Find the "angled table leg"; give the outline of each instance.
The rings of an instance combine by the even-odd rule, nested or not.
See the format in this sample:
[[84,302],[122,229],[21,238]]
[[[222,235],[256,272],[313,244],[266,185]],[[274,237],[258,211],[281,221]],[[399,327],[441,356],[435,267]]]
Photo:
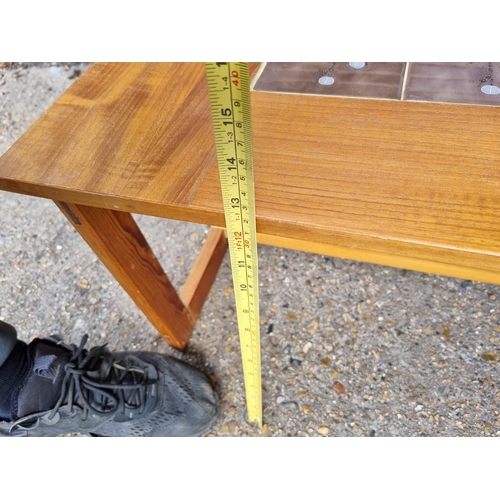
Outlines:
[[182,349],[186,346],[199,313],[210,288],[225,251],[224,240],[219,230],[210,233],[206,243],[186,283],[183,302],[167,277],[132,216],[128,213],[55,201],[56,204],[109,270],[163,337],[171,346]]
[[184,304],[188,306],[191,313],[196,320],[198,318],[206,298],[209,292],[218,270],[228,247],[228,244],[225,230],[221,228],[212,227],[193,267],[180,292],[180,297]]

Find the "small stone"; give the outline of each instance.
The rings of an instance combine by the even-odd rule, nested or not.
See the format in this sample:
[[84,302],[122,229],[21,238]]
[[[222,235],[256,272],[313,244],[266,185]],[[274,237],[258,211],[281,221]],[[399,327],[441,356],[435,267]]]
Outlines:
[[224,424],[221,428],[221,433],[224,434],[229,434],[229,428],[228,424]]
[[299,408],[298,404],[294,401],[288,401],[284,403],[283,402],[283,406],[292,411],[297,411]]
[[286,397],[284,396],[278,396],[276,401],[277,401],[278,404],[282,404],[286,401]]
[[473,358],[465,354],[461,353],[460,355],[461,359],[465,361],[468,365],[469,364],[473,362]]
[[310,409],[310,406],[308,405],[304,405],[303,408],[304,413],[307,413],[305,414],[309,413]]
[[323,426],[318,429],[318,433],[324,436],[328,435],[328,434],[330,430],[328,427],[324,426]]
[[303,351],[306,355],[307,353],[310,349],[312,346],[312,342],[308,342],[304,345],[303,350]]
[[295,314],[291,313],[288,313],[290,314],[286,314],[288,315],[286,316],[288,320],[295,320],[297,319]]
[[308,329],[310,333],[314,333],[318,328],[319,322],[319,318],[317,318],[311,322],[308,326]]
[[341,395],[345,394],[345,389],[344,385],[338,382],[335,382],[333,386],[334,389]]
[[330,358],[325,358],[321,360],[321,364],[324,366],[329,367],[331,365],[331,361]]
[[235,415],[237,412],[237,408],[235,406],[231,406],[228,411],[229,414],[231,415]]
[[371,430],[369,434],[369,437],[375,437],[376,433],[376,432],[375,430]]
[[82,288],[87,288],[89,287],[89,283],[86,279],[82,279],[78,281],[77,284],[79,286]]
[[450,340],[450,331],[448,326],[447,325],[443,325],[443,332],[445,336],[447,342],[451,341]]
[[232,435],[237,434],[239,428],[236,421],[232,421],[227,424],[230,432]]
[[419,412],[423,410],[423,406],[421,405],[417,405],[414,409],[415,412]]
[[495,353],[489,352],[484,352],[481,356],[483,360],[488,361],[498,361],[499,359],[499,358]]

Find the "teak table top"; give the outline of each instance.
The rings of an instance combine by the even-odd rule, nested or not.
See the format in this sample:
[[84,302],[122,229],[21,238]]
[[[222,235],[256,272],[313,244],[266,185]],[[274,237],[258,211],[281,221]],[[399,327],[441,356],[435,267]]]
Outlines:
[[[258,233],[390,256],[418,260],[474,270],[473,278],[500,283],[500,108],[492,106],[324,96],[251,91]],[[0,159],[0,189],[67,202],[219,226],[224,226],[224,221],[206,79],[203,63],[94,63]],[[252,64],[254,75],[260,65]]]

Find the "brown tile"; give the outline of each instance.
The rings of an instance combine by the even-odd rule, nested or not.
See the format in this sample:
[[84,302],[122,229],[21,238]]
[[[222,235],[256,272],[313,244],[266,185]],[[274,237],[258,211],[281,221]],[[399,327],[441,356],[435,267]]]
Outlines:
[[500,95],[486,95],[480,89],[485,85],[495,85],[500,87],[500,63],[475,62],[449,63],[431,63],[421,62],[417,63],[410,63],[405,88],[404,96],[405,100],[413,100],[493,105],[500,105]]
[[[267,63],[265,68],[255,85],[254,90],[266,91],[360,97],[398,99],[400,98],[405,68],[405,63],[367,63],[360,69],[354,69],[347,62],[325,63],[274,63]],[[322,78],[332,77],[335,82],[331,85],[323,85],[318,82]]]

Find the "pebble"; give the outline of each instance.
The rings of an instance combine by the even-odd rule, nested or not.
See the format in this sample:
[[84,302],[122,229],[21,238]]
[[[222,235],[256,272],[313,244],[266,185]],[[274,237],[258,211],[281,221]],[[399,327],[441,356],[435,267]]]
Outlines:
[[227,424],[231,434],[233,434],[233,435],[238,433],[239,428],[236,421],[231,421]]
[[303,347],[303,353],[307,354],[310,349],[312,346],[312,342],[307,342]]
[[333,386],[334,389],[341,395],[345,394],[345,389],[344,385],[338,382],[335,382]]
[[288,401],[282,404],[289,410],[293,411],[297,411],[299,408],[298,404],[294,401]]
[[481,356],[483,360],[488,361],[498,361],[499,359],[499,358],[495,353],[489,352],[484,352]]
[[323,426],[318,429],[318,433],[324,436],[328,435],[328,434],[330,431],[329,427]]
[[88,288],[89,286],[89,282],[85,279],[80,279],[77,283],[79,287],[84,288]]
[[310,333],[314,333],[318,328],[319,322],[319,318],[317,318],[311,322],[308,326],[308,329]]
[[466,362],[468,364],[472,363],[473,360],[474,359],[469,356],[465,354],[461,353],[463,354],[460,354],[460,358]]

